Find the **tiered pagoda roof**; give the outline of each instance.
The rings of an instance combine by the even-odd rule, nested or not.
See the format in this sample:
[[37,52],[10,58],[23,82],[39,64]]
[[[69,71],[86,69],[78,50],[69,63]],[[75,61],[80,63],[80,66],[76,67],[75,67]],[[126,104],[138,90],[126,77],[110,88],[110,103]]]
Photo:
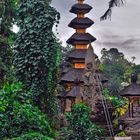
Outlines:
[[65,75],[61,78],[60,83],[71,82],[75,82],[76,78],[77,80],[78,78],[79,82],[83,82],[83,77],[82,77],[84,69],[78,69],[73,68],[69,69],[69,71],[65,74],[63,74]]
[[66,92],[61,92],[58,96],[58,98],[76,98],[78,96],[82,96],[81,91],[81,90],[80,86],[77,85],[73,87],[70,91]]
[[[84,0],[82,1],[79,0],[77,4],[73,5],[70,11],[71,12],[78,15],[77,16],[77,17],[72,20],[69,25],[69,27],[73,28],[77,30],[80,29],[84,29],[88,28],[95,23],[93,22],[95,21],[93,21],[87,17],[85,17],[85,14],[89,12],[92,8],[92,7],[87,4],[83,3]],[[67,41],[67,43],[72,45],[83,44],[88,45],[90,43],[95,41],[97,39],[90,34],[85,32],[87,31],[80,32],[76,31],[77,32],[73,34]]]
[[[74,80],[77,79],[79,80],[79,83],[84,83],[84,79],[83,78],[84,72],[85,70],[81,68],[78,69],[73,68],[69,69],[69,71],[65,74],[63,74],[65,75],[61,78],[60,83],[70,83],[68,82],[72,83],[76,81]],[[106,76],[103,74],[102,73],[98,74],[100,77],[102,83],[104,83],[108,81],[108,77],[107,79]]]
[[[93,8],[89,5],[84,3],[84,0],[77,0],[78,2],[77,4],[73,5],[70,11],[72,13],[76,14],[77,16],[70,22],[68,26],[74,29],[75,29],[75,33],[67,40],[67,43],[72,45],[74,46],[74,50],[72,50],[68,56],[68,61],[70,62],[71,66],[72,67],[68,68],[66,72],[65,72],[60,80],[60,84],[65,88],[65,91],[59,93],[58,98],[68,100],[66,99],[71,99],[75,98],[75,99],[80,96],[81,97],[83,96],[81,92],[81,88],[84,84],[84,79],[83,77],[85,73],[85,68],[86,66],[85,59],[87,55],[87,52],[89,44],[90,44],[96,40],[96,38],[90,34],[86,32],[86,29],[93,25],[94,23],[94,21],[93,21],[87,17],[85,17],[85,13],[86,14]],[[100,74],[101,80],[103,83],[107,81],[109,80],[102,74]],[[93,54],[96,60],[98,57],[93,51],[92,54],[92,56]],[[68,102],[64,104],[69,104],[69,102]]]
[[90,5],[86,4],[76,3],[78,4],[73,5],[70,11],[70,12],[75,14],[80,13],[85,13],[83,14],[89,13],[92,8]]
[[83,59],[81,60],[85,59],[86,54],[87,50],[88,49],[76,49],[72,50],[68,56],[68,58],[73,60],[74,59]]
[[74,45],[79,44],[83,44],[87,45],[92,42],[96,40],[97,39],[90,34],[88,33],[74,33],[67,41],[68,44]]
[[[85,59],[85,57],[87,53],[87,49],[75,49],[73,50],[72,50],[68,57],[68,58],[72,60],[79,59],[77,60],[81,59],[81,60]],[[95,53],[95,58],[99,58],[98,57]]]
[[75,29],[79,28],[84,29],[88,28],[94,24],[94,22],[90,19],[87,17],[83,18],[79,18],[77,17],[73,19],[68,26],[74,28]]

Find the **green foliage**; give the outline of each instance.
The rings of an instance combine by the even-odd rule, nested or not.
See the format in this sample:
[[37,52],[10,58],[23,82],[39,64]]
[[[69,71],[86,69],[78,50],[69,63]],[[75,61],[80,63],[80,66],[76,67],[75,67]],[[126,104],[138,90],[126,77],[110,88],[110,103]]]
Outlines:
[[15,23],[17,8],[19,4],[19,1],[21,0],[1,0],[0,5],[0,15],[1,19],[0,24],[0,43],[2,43],[6,45],[6,44],[8,45],[12,45],[14,41],[16,35],[11,29],[13,25],[14,23],[15,25]]
[[[26,105],[26,104],[19,107],[18,105],[14,112],[15,114],[14,121],[15,119],[15,126],[20,126],[19,131],[20,133],[21,129],[26,128],[26,130],[24,131],[34,130],[39,132],[43,134],[49,135],[49,137],[52,133],[52,130],[49,123],[47,118],[46,115],[41,112],[37,107],[33,107],[32,105]],[[18,132],[18,129],[17,130]]]
[[130,63],[126,58],[125,60],[124,54],[118,51],[118,49],[114,48],[109,49],[111,50],[102,49],[101,54],[102,52],[101,62],[103,63],[100,65],[100,69],[106,74],[109,79],[109,83],[108,88],[111,94],[114,95],[119,95],[120,91],[122,88],[121,82],[125,82],[125,73],[132,65],[131,61]]
[[127,136],[124,131],[122,131],[116,135],[119,137],[126,137]]
[[33,132],[29,132],[29,133],[22,135],[20,137],[9,139],[4,139],[7,140],[55,140],[53,138],[49,138],[49,137],[44,135],[40,133]]
[[26,93],[22,88],[23,88],[23,85],[20,83],[16,83],[12,84],[6,84],[0,91],[0,139],[7,138],[17,137],[25,134],[30,132],[34,132],[39,133],[45,136],[50,136],[54,137],[55,133],[55,130],[53,133],[53,131],[48,120],[47,116],[41,112],[38,108],[33,106],[31,100],[31,95],[30,93]]
[[9,81],[9,82],[14,81],[15,77],[14,79],[14,67],[12,67],[12,63],[13,57],[12,50],[11,50],[9,45],[4,43],[0,41],[0,86],[6,82]]
[[118,65],[116,64],[111,65],[109,64],[101,64],[101,66],[99,66],[103,69],[102,70],[109,79],[108,84],[108,88],[109,90],[112,95],[118,95],[122,88],[121,82],[122,83],[123,81],[123,77],[125,70],[124,72],[123,66],[122,68],[120,64],[118,68]]
[[99,138],[102,134],[102,129],[93,124],[90,120],[89,117],[91,109],[85,105],[81,103],[82,104],[77,104],[73,106],[72,111],[73,112],[71,112],[67,114],[66,113],[66,118],[68,122],[68,127],[63,130],[64,136],[64,140],[93,140],[93,139],[95,140],[99,140]]
[[27,90],[32,89],[34,97],[34,100],[44,112],[46,112],[50,115],[54,114],[56,109],[56,107],[54,95],[57,94],[57,84],[58,74],[57,76],[60,59],[60,49],[61,49],[60,45],[53,32],[52,31],[53,26],[58,23],[59,15],[59,14],[54,8],[47,5],[46,1],[44,0],[29,0],[31,1],[26,1],[22,2],[18,11],[18,16],[17,23],[20,28],[16,42],[15,47],[15,56],[16,74],[18,79],[23,82],[24,85]]
[[125,102],[124,98],[119,98],[115,96],[111,96],[108,89],[107,88],[103,90],[103,93],[107,100],[110,100],[113,106],[113,107],[118,108],[123,106],[126,105],[126,100]]
[[14,83],[12,84],[6,83],[0,91],[0,116],[3,116],[3,113],[8,112],[6,113],[11,113],[8,111],[13,111],[14,105],[17,101],[24,103],[27,102],[28,104],[29,100],[28,97],[31,95],[28,93],[26,93],[22,90],[23,86],[20,82],[18,83]]
[[20,0],[1,0],[0,7],[0,14],[1,20],[0,25],[1,25],[0,27],[1,31],[0,29],[0,34],[2,34],[4,36],[9,36],[14,33],[10,30],[14,23],[15,23],[16,13],[17,8],[19,1]]
[[65,46],[63,46],[61,52],[62,50],[62,57],[60,58],[62,58],[61,62],[63,63],[67,63],[66,62],[68,58],[68,56],[73,49],[74,49],[73,46],[69,45]]
[[131,67],[125,71],[124,78],[126,83],[130,83],[131,79],[131,74],[133,73],[133,69],[132,71]]
[[114,108],[114,112],[113,113],[116,117],[114,121],[114,124],[117,125],[118,125],[118,117],[123,116],[128,110],[128,100],[127,100],[124,98],[114,96],[110,96],[108,89],[104,89],[103,92],[104,95],[106,99],[110,101],[112,104]]
[[140,65],[133,65],[131,68],[133,72],[133,73],[140,74]]
[[11,44],[12,46],[15,38],[16,38],[16,34],[11,31],[11,29],[14,23],[15,23],[16,13],[16,9],[17,5],[16,5],[18,0],[1,0],[0,5],[0,16],[1,20],[0,23],[0,86],[2,86],[5,82],[10,81],[10,82],[14,80],[15,80],[14,75],[14,67],[12,66],[13,56],[12,50],[11,48]]
[[125,76],[124,74],[125,78],[125,81],[128,83],[130,83],[131,79],[131,76],[130,75],[134,73],[136,73],[138,76],[138,80],[140,80],[140,65],[133,64],[132,66],[128,68],[125,72]]

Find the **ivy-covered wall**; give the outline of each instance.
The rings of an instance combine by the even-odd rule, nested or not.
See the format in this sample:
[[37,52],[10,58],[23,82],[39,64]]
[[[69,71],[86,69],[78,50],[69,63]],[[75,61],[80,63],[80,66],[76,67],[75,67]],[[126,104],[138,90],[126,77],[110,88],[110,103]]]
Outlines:
[[19,81],[22,81],[25,86],[26,89],[28,90],[32,89],[33,94],[35,103],[39,105],[39,106],[43,111],[48,113],[49,115],[53,115],[55,112],[55,95],[57,91],[57,85],[58,69],[60,58],[60,48],[61,50],[60,44],[59,44],[57,39],[52,30],[53,26],[57,24],[60,17],[59,13],[44,0],[23,0],[19,8],[18,13],[17,25],[21,28],[20,29],[15,45],[15,58],[16,74]]

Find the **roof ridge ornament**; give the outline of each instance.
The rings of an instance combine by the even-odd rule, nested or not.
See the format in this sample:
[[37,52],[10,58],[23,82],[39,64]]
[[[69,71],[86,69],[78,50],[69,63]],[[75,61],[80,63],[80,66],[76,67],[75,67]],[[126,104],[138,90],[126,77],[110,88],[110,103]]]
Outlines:
[[131,83],[137,83],[138,79],[138,75],[136,73],[132,73],[131,76]]

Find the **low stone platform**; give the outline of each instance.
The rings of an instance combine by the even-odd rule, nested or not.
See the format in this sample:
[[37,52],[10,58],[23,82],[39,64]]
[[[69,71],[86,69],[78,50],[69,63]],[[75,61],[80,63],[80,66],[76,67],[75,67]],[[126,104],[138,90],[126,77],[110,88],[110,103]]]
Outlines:
[[132,140],[132,138],[130,137],[115,137],[114,140]]
[[108,137],[104,137],[106,138],[101,138],[101,140],[140,140],[140,137],[113,137],[115,138]]

